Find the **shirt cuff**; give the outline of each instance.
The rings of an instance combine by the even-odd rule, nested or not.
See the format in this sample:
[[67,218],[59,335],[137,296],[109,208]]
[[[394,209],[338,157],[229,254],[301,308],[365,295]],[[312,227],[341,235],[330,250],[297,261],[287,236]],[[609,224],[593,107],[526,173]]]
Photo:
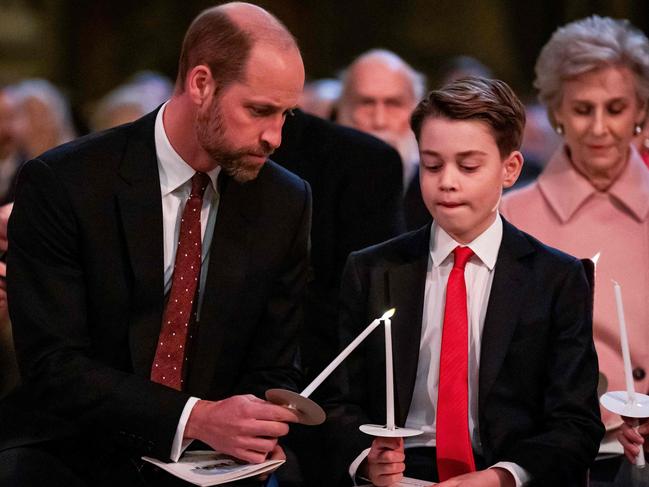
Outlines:
[[191,413],[195,404],[200,400],[195,397],[190,397],[185,406],[180,417],[172,445],[170,456],[170,458],[173,462],[177,462],[182,454],[192,442],[192,439],[184,439],[184,432]]
[[[355,487],[357,485],[356,480],[356,473],[361,464],[369,454],[371,448],[367,448],[361,452],[351,464],[348,471],[351,478]],[[366,480],[368,479],[363,479]]]
[[517,464],[512,462],[501,461],[488,468],[501,468],[507,470],[514,478],[516,487],[523,487],[528,484],[531,479],[530,473]]

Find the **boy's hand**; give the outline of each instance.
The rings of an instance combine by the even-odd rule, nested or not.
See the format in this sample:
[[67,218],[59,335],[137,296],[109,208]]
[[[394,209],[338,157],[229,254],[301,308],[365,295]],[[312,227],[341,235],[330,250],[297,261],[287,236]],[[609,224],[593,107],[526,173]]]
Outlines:
[[638,455],[642,446],[646,452],[647,450],[645,437],[649,435],[649,423],[646,418],[639,420],[643,423],[639,426],[637,433],[632,425],[637,420],[634,418],[623,417],[625,423],[622,425],[618,434],[618,439],[624,448],[624,453],[630,463],[635,464],[637,455]]
[[458,476],[436,485],[440,487],[515,487],[515,481],[512,475],[505,469],[495,467],[485,470],[470,473]]
[[404,443],[402,438],[375,438],[372,444],[371,449],[367,458],[362,464],[360,468],[360,474],[371,481],[374,486],[379,487],[387,487],[397,483],[402,480],[405,467],[405,463]]

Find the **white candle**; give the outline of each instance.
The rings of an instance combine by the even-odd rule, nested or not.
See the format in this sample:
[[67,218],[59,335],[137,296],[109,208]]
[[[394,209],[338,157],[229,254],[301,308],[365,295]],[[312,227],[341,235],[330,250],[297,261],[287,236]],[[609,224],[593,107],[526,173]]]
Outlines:
[[382,320],[389,319],[394,315],[395,309],[393,308],[384,313],[381,317],[375,320],[356,338],[318,375],[300,394],[302,396],[308,398],[315,390],[362,341],[379,325]]
[[386,372],[386,428],[394,432],[395,428],[394,398],[393,367],[392,341],[391,330],[391,320],[388,318],[384,320],[385,338],[385,350]]
[[635,394],[630,357],[628,341],[620,285],[615,281],[613,281],[616,303],[618,319],[620,331],[620,337],[624,368],[628,400],[629,404],[635,402]]
[[[620,337],[623,359],[627,392],[627,403],[635,403],[635,392],[633,380],[626,326],[620,285],[615,281],[613,281],[618,319],[620,330]],[[642,469],[645,467],[645,460],[643,448],[641,444],[639,453],[636,458],[635,467]],[[639,422],[636,418],[631,424],[637,432],[639,426]]]

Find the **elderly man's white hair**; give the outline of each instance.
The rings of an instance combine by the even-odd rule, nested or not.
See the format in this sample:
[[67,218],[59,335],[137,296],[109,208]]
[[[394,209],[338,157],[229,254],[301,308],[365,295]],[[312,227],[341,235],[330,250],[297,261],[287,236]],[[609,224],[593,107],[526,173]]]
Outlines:
[[358,64],[368,61],[379,61],[392,69],[402,71],[407,77],[411,85],[413,95],[416,101],[421,100],[425,94],[426,84],[426,77],[421,73],[417,71],[404,60],[394,52],[384,49],[372,49],[358,56],[339,76],[342,83],[342,98],[344,99],[349,89],[350,74]]

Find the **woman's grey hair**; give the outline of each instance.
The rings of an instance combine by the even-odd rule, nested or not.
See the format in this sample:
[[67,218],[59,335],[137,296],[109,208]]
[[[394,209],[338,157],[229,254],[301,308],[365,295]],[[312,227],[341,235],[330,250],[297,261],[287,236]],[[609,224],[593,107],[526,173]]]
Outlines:
[[551,123],[555,123],[552,112],[561,102],[563,82],[583,73],[609,66],[623,66],[628,68],[634,73],[635,79],[636,93],[640,102],[645,104],[649,98],[649,41],[645,35],[628,21],[594,15],[571,23],[557,29],[541,51],[535,67],[536,78],[533,85],[539,90],[539,100],[546,105]]

